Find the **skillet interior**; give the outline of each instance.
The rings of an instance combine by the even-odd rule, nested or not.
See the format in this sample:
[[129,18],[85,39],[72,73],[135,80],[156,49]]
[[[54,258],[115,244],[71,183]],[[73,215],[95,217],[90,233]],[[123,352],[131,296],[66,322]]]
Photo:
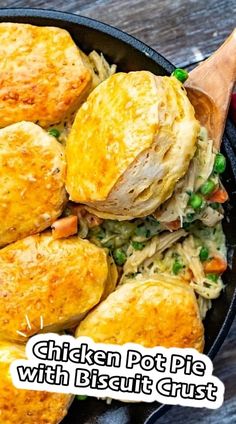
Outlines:
[[[0,9],[0,21],[30,23],[36,25],[46,25],[57,26],[68,30],[78,45],[86,52],[93,50],[102,51],[110,63],[116,63],[119,70],[125,71],[146,69],[160,75],[169,75],[174,68],[166,59],[144,44],[132,37],[114,28],[91,19],[66,13],[33,9],[13,9]],[[218,299],[213,302],[213,307],[208,313],[205,321],[206,339],[205,353],[213,358],[222,344],[232,323],[236,310],[236,257],[235,253],[236,239],[236,167],[235,152],[231,144],[231,140],[236,138],[236,132],[231,123],[228,121],[223,144],[223,152],[228,159],[228,165],[222,181],[230,195],[230,202],[226,207],[226,218],[224,222],[224,230],[227,238],[228,250],[228,258],[230,266],[224,277],[226,288]],[[157,403],[149,404],[123,404],[115,400],[109,405],[96,399],[91,398],[82,402],[75,401],[72,406],[67,417],[63,420],[63,424],[153,424],[169,407]]]

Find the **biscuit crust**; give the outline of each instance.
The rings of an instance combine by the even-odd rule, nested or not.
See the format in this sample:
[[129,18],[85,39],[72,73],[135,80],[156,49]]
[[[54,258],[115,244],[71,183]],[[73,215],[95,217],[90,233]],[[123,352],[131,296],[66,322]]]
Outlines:
[[39,232],[50,226],[62,212],[66,200],[65,181],[65,177],[66,167],[64,149],[57,140],[37,125],[29,122],[21,122],[7,127],[0,130],[0,192],[1,196],[0,213],[0,247],[32,234]]
[[66,185],[71,200],[84,203],[95,213],[111,216],[115,219],[123,219],[149,215],[171,195],[177,181],[186,173],[189,163],[195,152],[195,147],[199,128],[199,124],[194,115],[194,110],[180,82],[175,77],[160,77],[146,71],[139,71],[127,73],[117,73],[112,76],[95,88],[77,114],[68,139],[66,149],[67,165],[67,174]]
[[24,120],[38,123],[45,127],[63,120],[66,115],[77,109],[89,92],[92,82],[92,73],[86,64],[80,51],[67,31],[57,27],[40,27],[27,24],[11,23],[0,23],[0,66],[0,128]]
[[24,346],[16,345],[10,343],[1,341],[0,344],[0,424],[58,424],[63,419],[67,412],[73,398],[73,396],[67,394],[53,393],[37,391],[17,389],[12,383],[9,369],[10,365],[14,360],[21,359],[25,359]]
[[81,239],[76,236],[65,239],[53,240],[51,233],[47,232],[20,240],[0,250],[0,289],[1,293],[0,310],[0,339],[7,339],[13,341],[26,342],[28,337],[41,331],[46,332],[52,331],[56,332],[77,325],[87,312],[99,302],[104,293],[108,294],[115,288],[117,277],[116,266],[108,258],[104,249],[98,247],[86,240]]
[[118,344],[122,344],[130,342],[137,343],[147,347],[163,346],[165,347],[194,348],[201,352],[204,346],[204,328],[201,320],[195,295],[191,287],[177,279],[167,276],[158,276],[155,278],[147,277],[137,281],[132,281],[121,286],[104,301],[97,306],[80,324],[76,332],[76,336],[87,336],[92,338],[96,342]]

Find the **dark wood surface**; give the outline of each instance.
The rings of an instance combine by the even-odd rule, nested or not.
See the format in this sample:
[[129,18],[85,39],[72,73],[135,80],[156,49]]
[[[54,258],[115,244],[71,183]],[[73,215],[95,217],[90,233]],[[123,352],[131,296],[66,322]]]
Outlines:
[[[0,0],[0,7],[30,7],[59,10],[76,13],[103,21],[119,28],[135,36],[163,54],[168,59],[178,66],[186,66],[191,67],[195,64],[211,54],[227,36],[236,25],[236,0],[129,0],[98,0],[94,1],[82,0]],[[194,424],[201,422],[205,424],[236,424],[236,321],[214,362],[215,373],[224,382],[226,390],[224,405],[218,410],[212,410],[174,407],[164,416],[158,420],[158,424],[181,424],[185,423]]]

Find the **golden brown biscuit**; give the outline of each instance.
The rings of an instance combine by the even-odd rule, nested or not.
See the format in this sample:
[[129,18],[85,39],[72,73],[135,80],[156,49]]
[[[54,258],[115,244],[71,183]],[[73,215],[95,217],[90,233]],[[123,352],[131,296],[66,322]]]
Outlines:
[[202,352],[204,344],[204,329],[201,320],[196,299],[193,290],[187,284],[183,283],[179,279],[161,275],[154,277],[144,277],[140,280],[132,281],[117,288],[115,292],[111,294],[91,312],[87,316],[80,324],[76,332],[76,336],[87,336],[92,338],[96,342],[104,343],[121,344],[129,342],[137,343],[147,347],[162,346],[167,347],[194,348]]
[[40,331],[59,331],[76,325],[85,314],[100,301],[101,297],[115,288],[117,277],[116,267],[103,249],[98,247],[86,240],[82,240],[76,236],[65,239],[53,240],[50,233],[44,233],[39,235],[31,236],[16,242],[0,250],[0,289],[1,293],[0,304],[0,338],[15,341],[26,342],[28,337]]
[[78,112],[68,139],[66,150],[67,162],[67,179],[66,184],[71,200],[86,204],[96,213],[100,216],[106,215],[113,218],[123,219],[147,215],[151,213],[172,194],[176,182],[186,173],[190,160],[194,156],[196,142],[199,129],[199,124],[194,115],[194,110],[180,82],[175,77],[160,77],[146,71],[119,73],[112,76],[95,88]]
[[29,122],[21,122],[7,127],[0,130],[0,192],[1,196],[0,211],[0,247],[31,234],[39,232],[50,226],[61,213],[66,200],[65,181],[65,165],[64,149],[57,140],[37,125]]
[[72,396],[67,394],[53,393],[37,391],[17,389],[12,383],[9,367],[14,360],[21,359],[25,359],[24,346],[16,345],[10,343],[1,341],[0,344],[0,424],[58,424],[65,416],[73,398]]
[[38,123],[44,127],[62,120],[67,114],[77,109],[88,93],[91,86],[92,77],[91,72],[84,62],[83,58],[79,49],[75,44],[68,32],[60,28],[50,27],[39,27],[27,24],[11,23],[0,23],[0,128],[24,120]]

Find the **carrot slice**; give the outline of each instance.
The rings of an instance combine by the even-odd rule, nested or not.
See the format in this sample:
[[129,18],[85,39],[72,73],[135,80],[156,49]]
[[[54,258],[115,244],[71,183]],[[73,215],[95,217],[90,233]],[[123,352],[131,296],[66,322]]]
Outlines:
[[207,273],[215,273],[220,274],[224,272],[227,268],[227,264],[226,260],[218,256],[215,256],[215,257],[205,262],[203,266],[204,266],[204,271]]
[[78,220],[77,216],[72,215],[67,217],[59,219],[60,220],[55,221],[51,227],[52,229],[52,235],[53,239],[57,239],[64,238],[68,237],[77,233],[77,230]]
[[171,221],[165,224],[168,229],[171,230],[176,230],[180,229],[181,225],[179,217],[178,219]]
[[220,188],[214,192],[208,199],[210,202],[223,203],[227,201],[229,197],[228,194],[225,189]]

